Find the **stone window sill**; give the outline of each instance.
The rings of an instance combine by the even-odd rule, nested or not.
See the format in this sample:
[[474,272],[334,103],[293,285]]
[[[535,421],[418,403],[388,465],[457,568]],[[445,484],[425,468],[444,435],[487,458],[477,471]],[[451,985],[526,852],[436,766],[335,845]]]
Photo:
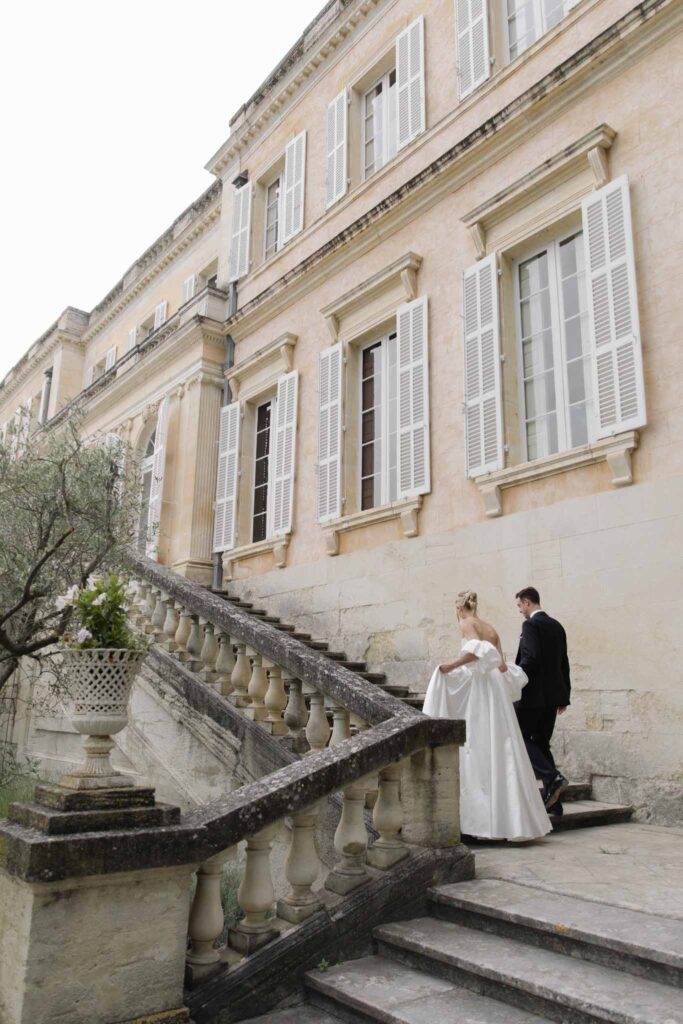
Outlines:
[[496,517],[502,515],[502,490],[563,473],[584,466],[606,461],[611,472],[613,487],[629,486],[633,481],[631,462],[631,455],[638,445],[638,431],[628,431],[573,449],[476,477],[475,481],[483,497],[486,517]]
[[276,568],[282,568],[286,567],[287,552],[292,534],[285,534],[225,551],[222,556],[224,580],[232,579],[236,563],[259,555],[272,553]]
[[400,500],[387,505],[350,514],[324,525],[325,540],[327,553],[332,556],[339,554],[339,539],[341,534],[367,526],[396,519],[400,519],[403,532],[406,537],[418,536],[418,515],[422,502],[422,495]]

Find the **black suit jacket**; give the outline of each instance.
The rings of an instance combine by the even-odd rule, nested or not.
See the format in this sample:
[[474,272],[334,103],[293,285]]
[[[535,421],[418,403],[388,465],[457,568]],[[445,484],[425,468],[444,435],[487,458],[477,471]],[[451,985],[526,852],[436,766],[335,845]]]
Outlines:
[[566,636],[563,626],[540,609],[531,618],[524,620],[516,662],[528,676],[529,682],[524,688],[518,705],[523,708],[545,708],[569,706],[571,685]]

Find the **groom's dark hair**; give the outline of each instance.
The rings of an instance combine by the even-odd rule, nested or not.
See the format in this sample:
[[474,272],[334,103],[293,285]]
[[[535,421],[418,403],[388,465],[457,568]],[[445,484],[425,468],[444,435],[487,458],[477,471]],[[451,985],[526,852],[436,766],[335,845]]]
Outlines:
[[517,600],[527,599],[534,604],[540,605],[540,596],[538,590],[533,587],[525,587],[515,595]]

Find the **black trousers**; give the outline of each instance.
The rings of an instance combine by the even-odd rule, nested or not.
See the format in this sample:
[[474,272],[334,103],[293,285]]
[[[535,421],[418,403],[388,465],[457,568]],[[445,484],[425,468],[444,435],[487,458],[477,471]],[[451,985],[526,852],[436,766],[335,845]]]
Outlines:
[[557,708],[525,708],[515,703],[515,709],[519,725],[534,772],[537,778],[541,779],[546,787],[560,774],[557,768],[551,751],[550,744],[557,717]]

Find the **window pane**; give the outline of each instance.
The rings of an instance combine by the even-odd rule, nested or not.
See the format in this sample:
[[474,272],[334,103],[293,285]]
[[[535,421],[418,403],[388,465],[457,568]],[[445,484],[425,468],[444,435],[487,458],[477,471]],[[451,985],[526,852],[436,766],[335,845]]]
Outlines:
[[589,391],[589,368],[587,360],[580,359],[568,363],[567,368],[568,396],[568,400],[570,404],[584,401]]
[[570,423],[571,443],[572,447],[588,443],[587,409],[586,403],[570,406]]
[[265,514],[263,515],[255,516],[253,523],[253,541],[255,542],[263,540],[266,538],[266,534],[267,518]]
[[511,61],[521,53],[540,35],[541,29],[537,24],[538,20],[534,3],[530,0],[508,0],[508,36]]
[[256,435],[254,473],[254,492],[252,518],[252,541],[264,540],[267,533],[267,521],[268,493],[271,439],[271,424],[272,402],[267,402],[258,407],[256,414]]
[[582,233],[580,232],[559,244],[561,285],[560,289],[567,385],[567,402],[569,406],[566,417],[569,446],[588,443],[588,422],[591,392],[590,363],[586,357],[588,352],[588,321]]

